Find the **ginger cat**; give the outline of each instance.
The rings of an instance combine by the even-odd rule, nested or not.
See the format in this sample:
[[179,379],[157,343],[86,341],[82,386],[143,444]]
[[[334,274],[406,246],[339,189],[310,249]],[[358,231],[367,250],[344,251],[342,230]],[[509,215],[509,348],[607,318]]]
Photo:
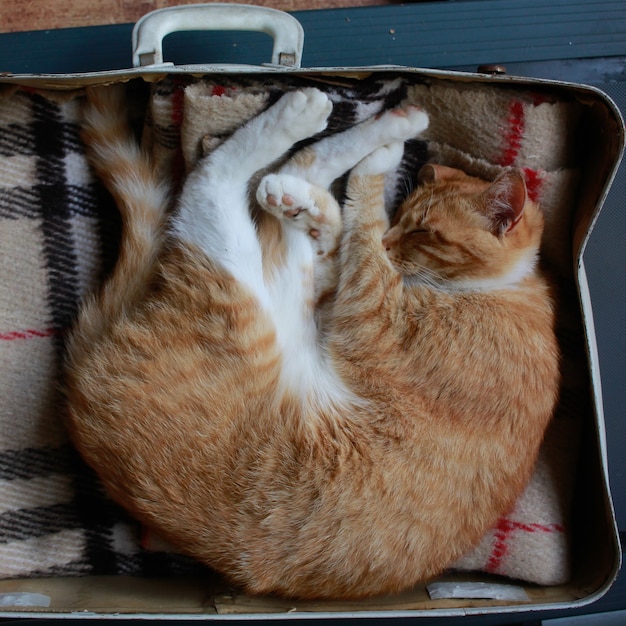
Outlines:
[[[67,423],[74,443],[116,501],[182,551],[200,560],[249,592],[304,598],[356,598],[399,591],[437,574],[472,547],[518,497],[528,479],[556,400],[559,372],[550,289],[535,267],[543,224],[540,209],[527,199],[523,177],[513,170],[491,184],[441,166],[427,165],[420,172],[420,183],[389,226],[383,203],[383,174],[401,159],[403,142],[427,128],[428,115],[414,106],[387,112],[307,147],[259,183],[256,195],[262,209],[256,223],[249,209],[248,182],[297,143],[323,130],[332,104],[318,89],[294,90],[234,133],[190,173],[171,219],[165,217],[168,196],[124,125],[124,100],[120,87],[90,90],[84,135],[94,167],[115,196],[123,217],[123,239],[117,267],[99,294],[85,303],[68,341],[66,371]],[[328,190],[332,181],[352,169],[342,212]]]

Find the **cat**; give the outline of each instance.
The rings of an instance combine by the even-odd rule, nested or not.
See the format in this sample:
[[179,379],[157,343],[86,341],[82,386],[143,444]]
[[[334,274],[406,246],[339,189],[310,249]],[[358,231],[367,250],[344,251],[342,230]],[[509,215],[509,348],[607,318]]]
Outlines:
[[[90,88],[83,134],[93,167],[115,197],[123,218],[123,236],[118,264],[100,292],[86,301],[68,338],[64,385],[68,429],[78,450],[99,475],[109,494],[141,522],[248,593],[315,599],[353,599],[398,592],[436,575],[474,546],[521,493],[529,477],[558,393],[559,365],[551,288],[536,264],[543,221],[539,207],[528,199],[522,174],[513,170],[488,183],[434,163],[420,169],[419,183],[389,224],[383,203],[384,173],[398,165],[404,141],[423,132],[429,116],[415,106],[394,109],[309,145],[272,170],[291,146],[324,130],[332,105],[325,93],[312,87],[291,91],[233,133],[189,174],[172,215],[168,217],[169,194],[126,129],[123,91],[119,86]],[[340,208],[328,187],[350,169],[345,200]],[[257,219],[249,208],[248,181],[263,175],[254,193],[261,208]]]

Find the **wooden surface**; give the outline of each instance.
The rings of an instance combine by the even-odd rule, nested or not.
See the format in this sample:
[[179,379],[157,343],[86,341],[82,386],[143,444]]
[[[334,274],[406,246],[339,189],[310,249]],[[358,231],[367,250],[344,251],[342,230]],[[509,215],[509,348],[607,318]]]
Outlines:
[[[52,29],[70,27],[134,23],[143,15],[153,10],[174,5],[190,4],[201,0],[0,0],[0,33]],[[240,3],[255,4],[288,11],[393,4],[393,0],[247,0],[229,0]]]

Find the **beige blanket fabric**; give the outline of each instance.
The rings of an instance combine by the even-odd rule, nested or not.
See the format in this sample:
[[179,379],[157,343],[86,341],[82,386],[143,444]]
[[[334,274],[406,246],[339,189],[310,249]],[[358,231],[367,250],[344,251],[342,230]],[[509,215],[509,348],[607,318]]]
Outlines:
[[[0,97],[0,368],[0,577],[100,574],[172,574],[197,571],[198,566],[170,551],[142,530],[104,496],[97,480],[72,450],[60,424],[57,388],[64,337],[83,295],[97,286],[114,261],[119,233],[119,219],[111,201],[90,174],[78,133],[82,99],[79,93],[61,98],[51,93],[15,90]],[[548,219],[543,254],[562,286],[559,328],[565,376],[559,406],[546,438],[533,479],[515,507],[483,539],[477,548],[454,566],[458,569],[483,571],[547,585],[567,581],[571,557],[569,511],[575,473],[579,424],[590,413],[583,339],[571,269],[570,222],[577,182],[578,129],[583,107],[575,102],[556,101],[548,95],[475,84],[426,81],[407,75],[380,74],[361,81],[335,77],[331,80],[273,77],[254,79],[242,75],[209,79],[168,78],[152,86],[142,140],[155,156],[163,174],[177,187],[199,156],[286,91],[302,84],[313,84],[327,91],[335,105],[327,132],[335,132],[403,101],[418,104],[429,112],[432,124],[423,139],[407,143],[404,161],[388,182],[389,212],[394,211],[407,177],[428,160],[463,168],[471,174],[491,177],[504,167],[515,166],[524,169],[530,193],[541,202]]]

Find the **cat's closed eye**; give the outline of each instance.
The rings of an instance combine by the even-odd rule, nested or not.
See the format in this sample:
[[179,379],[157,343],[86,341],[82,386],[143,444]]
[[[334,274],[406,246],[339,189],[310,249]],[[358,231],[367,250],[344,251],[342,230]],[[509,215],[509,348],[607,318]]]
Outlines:
[[405,237],[413,244],[417,244],[428,241],[432,241],[433,237],[435,236],[435,232],[433,229],[422,226],[418,226],[410,230],[405,233]]

